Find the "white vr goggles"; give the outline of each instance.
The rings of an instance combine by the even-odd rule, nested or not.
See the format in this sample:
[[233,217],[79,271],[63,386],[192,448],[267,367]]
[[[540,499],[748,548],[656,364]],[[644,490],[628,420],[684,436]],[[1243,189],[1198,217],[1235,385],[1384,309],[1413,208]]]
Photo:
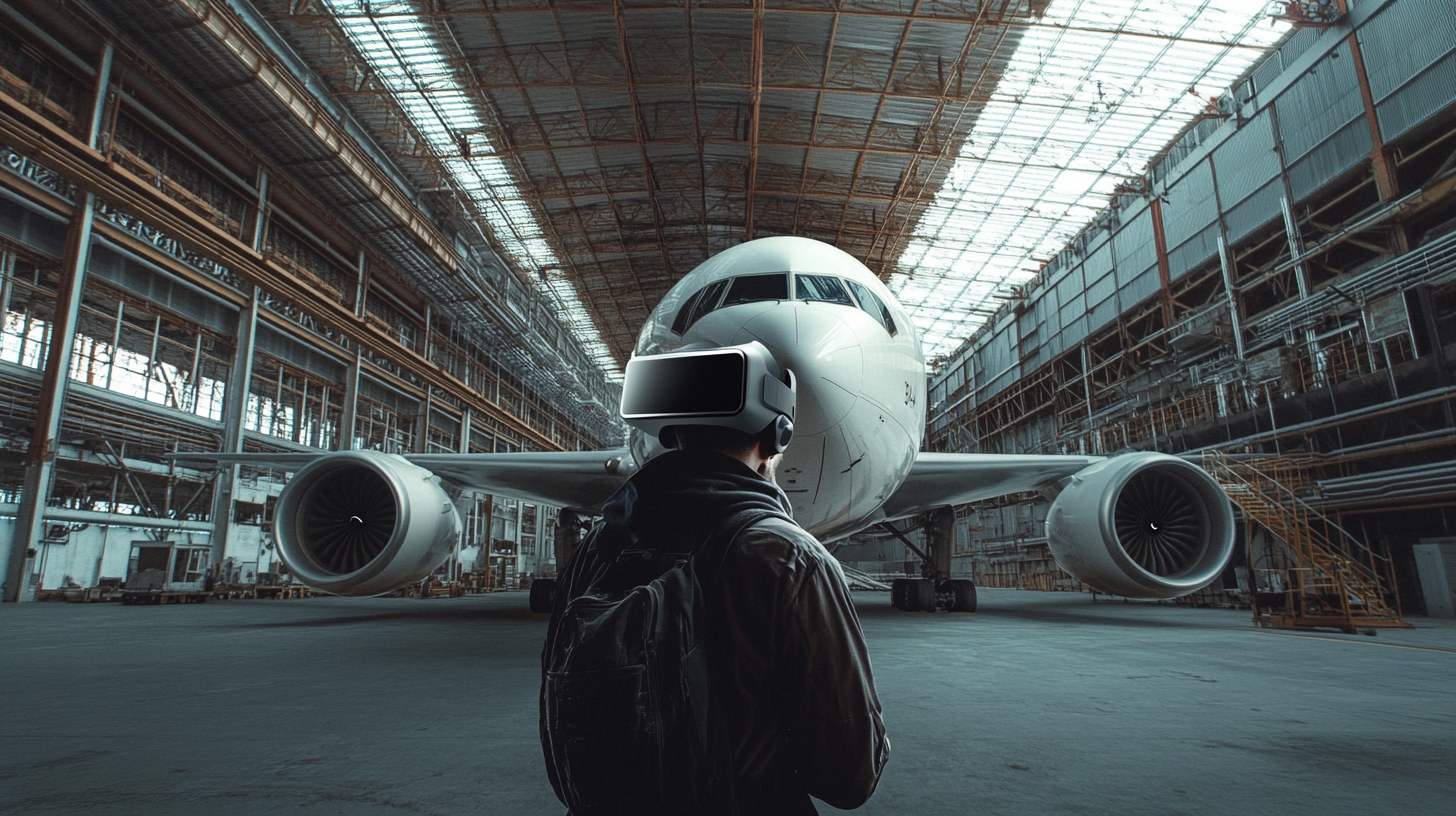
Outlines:
[[632,357],[626,367],[619,415],[631,426],[661,439],[666,447],[674,447],[662,432],[676,425],[707,425],[731,428],[753,435],[773,424],[776,450],[782,453],[792,436],[796,402],[796,379],[792,371],[781,369],[767,348],[756,340],[745,344],[724,347],[690,348],[662,354]]

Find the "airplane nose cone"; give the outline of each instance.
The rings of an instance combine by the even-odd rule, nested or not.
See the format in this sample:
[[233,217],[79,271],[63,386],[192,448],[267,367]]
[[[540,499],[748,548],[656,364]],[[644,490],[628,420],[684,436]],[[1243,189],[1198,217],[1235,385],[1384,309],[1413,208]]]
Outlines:
[[786,321],[780,309],[763,313],[745,323],[733,341],[734,345],[756,339],[766,346],[780,364],[794,371],[800,382],[795,423],[796,434],[805,435],[820,433],[837,424],[852,409],[863,386],[863,357],[859,338],[848,323],[835,313],[840,308],[828,304],[796,304],[792,310],[795,319]]

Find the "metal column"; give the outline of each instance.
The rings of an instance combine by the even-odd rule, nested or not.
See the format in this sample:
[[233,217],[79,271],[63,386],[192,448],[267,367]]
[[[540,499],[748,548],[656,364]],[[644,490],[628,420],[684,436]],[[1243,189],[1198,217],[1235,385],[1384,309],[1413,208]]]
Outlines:
[[356,346],[356,353],[353,362],[347,366],[341,418],[338,436],[338,450],[351,450],[355,448],[359,388],[362,359],[362,353]]
[[[257,329],[260,298],[260,290],[255,285],[249,302],[239,312],[234,353],[227,386],[223,420],[224,424],[223,453],[240,453],[243,449],[245,416],[247,409]],[[221,564],[226,557],[226,550],[232,521],[236,486],[239,474],[239,465],[225,465],[219,472],[216,479],[212,515],[212,564]]]
[[472,410],[468,405],[462,408],[460,427],[460,435],[458,441],[458,452],[462,454],[466,454],[470,453],[471,424]]
[[[94,193],[87,191],[81,194],[73,211],[67,235],[52,327],[31,443],[26,454],[26,467],[17,517],[11,544],[11,555],[0,596],[5,602],[34,600],[34,587],[30,586],[31,568],[44,529],[44,514],[54,478],[57,439],[61,422],[92,234],[96,199]],[[97,67],[88,130],[88,146],[96,150],[104,120],[114,58],[114,46],[108,42],[103,47]]]
[[30,585],[31,571],[44,530],[44,514],[54,477],[57,440],[61,423],[76,328],[81,304],[86,265],[89,255],[96,197],[89,191],[81,195],[74,211],[68,233],[55,310],[55,321],[51,330],[32,440],[26,455],[26,467],[19,508],[11,546],[11,554],[3,589],[3,600],[9,602],[34,600],[35,587]]

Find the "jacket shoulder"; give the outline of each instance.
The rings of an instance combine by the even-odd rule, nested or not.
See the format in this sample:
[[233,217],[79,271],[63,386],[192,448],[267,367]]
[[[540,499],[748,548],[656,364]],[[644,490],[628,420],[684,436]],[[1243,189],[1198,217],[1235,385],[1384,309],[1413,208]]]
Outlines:
[[751,524],[740,532],[734,542],[733,549],[739,561],[762,561],[774,567],[796,571],[812,571],[834,560],[824,547],[814,536],[792,521],[783,518],[771,517]]

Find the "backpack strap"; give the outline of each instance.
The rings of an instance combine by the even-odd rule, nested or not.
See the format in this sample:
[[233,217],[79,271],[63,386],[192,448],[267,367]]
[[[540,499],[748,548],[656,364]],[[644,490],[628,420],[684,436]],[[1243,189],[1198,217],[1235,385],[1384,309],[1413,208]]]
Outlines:
[[711,570],[703,573],[704,577],[716,578],[720,574],[735,541],[744,530],[768,518],[779,518],[792,521],[792,519],[782,512],[754,508],[740,511],[730,515],[718,523],[706,539],[692,551],[691,557],[696,565],[700,558],[711,564]]

